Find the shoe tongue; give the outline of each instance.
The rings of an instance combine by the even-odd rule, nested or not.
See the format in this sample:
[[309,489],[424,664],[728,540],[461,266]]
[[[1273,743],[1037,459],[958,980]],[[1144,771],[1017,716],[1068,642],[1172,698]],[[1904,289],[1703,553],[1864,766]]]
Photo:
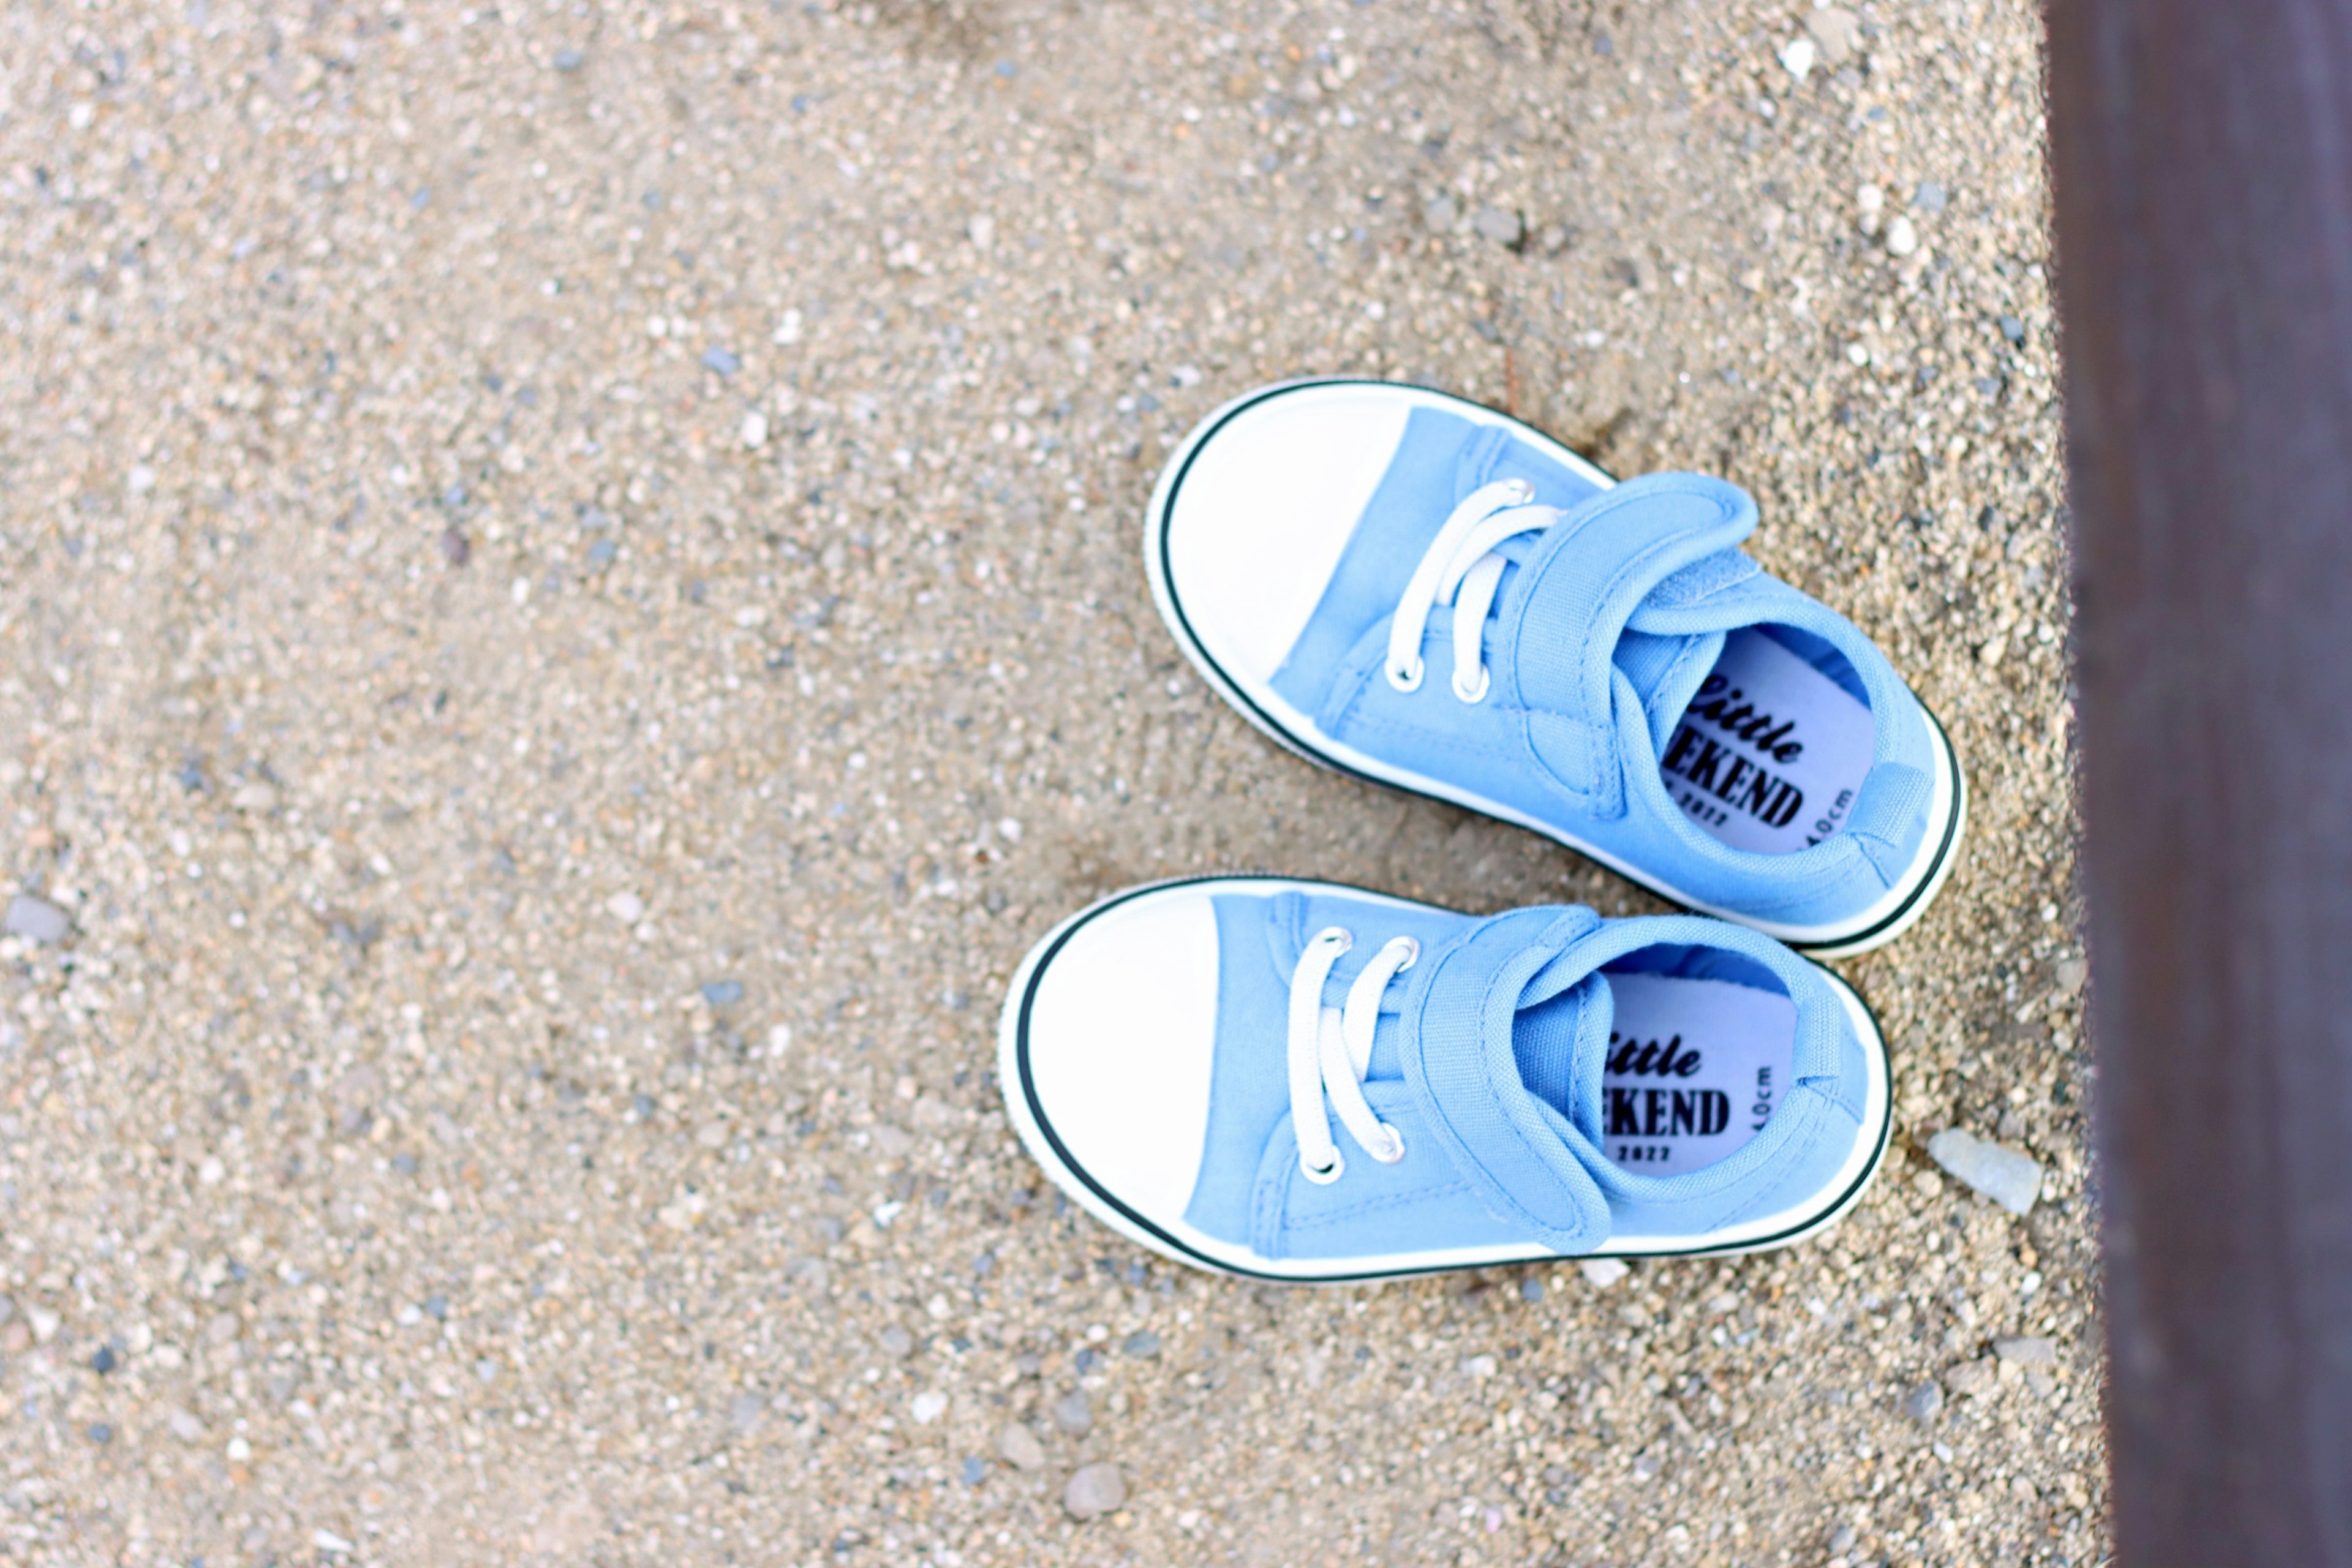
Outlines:
[[1628,679],[1640,701],[1653,737],[1654,750],[1663,757],[1676,721],[1696,696],[1706,677],[1722,655],[1727,634],[1714,631],[1685,636],[1657,635],[1630,630],[1622,633],[1613,655],[1613,667]]
[[1561,991],[1521,1005],[1513,1022],[1512,1047],[1525,1089],[1571,1121],[1594,1127],[1601,1109],[1601,1084],[1614,1008],[1607,977],[1595,971]]

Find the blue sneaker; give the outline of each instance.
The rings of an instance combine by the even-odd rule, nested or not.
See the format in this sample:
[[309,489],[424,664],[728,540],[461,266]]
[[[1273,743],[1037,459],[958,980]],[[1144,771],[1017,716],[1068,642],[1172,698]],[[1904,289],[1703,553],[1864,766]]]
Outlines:
[[1964,783],[1942,729],[1854,626],[1760,569],[1737,548],[1757,524],[1753,500],[1727,481],[1666,473],[1620,483],[1528,425],[1440,393],[1374,382],[1313,381],[1275,385],[1227,405],[1195,429],[1163,472],[1147,516],[1147,566],[1159,608],[1193,663],[1242,712],[1282,743],[1330,768],[1444,800],[1542,832],[1689,908],[1735,920],[1823,955],[1858,952],[1891,939],[1922,913],[1952,866],[1965,813]]
[[1769,1249],[1822,1231],[1856,1201],[1885,1153],[1890,1108],[1886,1051],[1871,1013],[1839,978],[1755,931],[1691,914],[1606,921],[1586,909],[1554,905],[1476,918],[1341,886],[1251,875],[1160,884],[1115,895],[1066,921],[1029,953],[1012,983],[1000,1027],[1000,1082],[1024,1142],[1064,1192],[1118,1232],[1171,1258],[1213,1269],[1297,1281],[1371,1278],[1574,1255],[1667,1255]]

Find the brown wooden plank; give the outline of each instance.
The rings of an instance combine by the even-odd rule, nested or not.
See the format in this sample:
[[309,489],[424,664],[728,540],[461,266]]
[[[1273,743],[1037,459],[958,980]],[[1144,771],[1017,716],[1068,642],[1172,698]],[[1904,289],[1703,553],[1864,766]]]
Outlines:
[[2352,1564],[2352,6],[2319,0],[2051,0],[2052,130],[2077,541],[2081,722],[2112,1362],[2109,1409],[2120,1561],[2131,1568]]

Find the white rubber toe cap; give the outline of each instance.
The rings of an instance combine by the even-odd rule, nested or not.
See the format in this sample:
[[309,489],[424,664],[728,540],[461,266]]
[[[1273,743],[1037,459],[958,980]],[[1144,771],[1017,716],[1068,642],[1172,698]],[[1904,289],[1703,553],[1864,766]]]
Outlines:
[[1232,677],[1264,683],[1278,668],[1319,601],[1357,523],[1396,450],[1414,401],[1384,385],[1335,382],[1288,388],[1248,404],[1217,424],[1184,462],[1164,519],[1169,589],[1205,652]]
[[1150,1224],[1166,1227],[1181,1221],[1202,1160],[1217,1020],[1218,938],[1213,899],[1198,888],[1176,887],[1111,908],[1082,923],[1053,955],[1035,983],[1026,1029],[1027,1063],[1039,1121],[1076,1172]]

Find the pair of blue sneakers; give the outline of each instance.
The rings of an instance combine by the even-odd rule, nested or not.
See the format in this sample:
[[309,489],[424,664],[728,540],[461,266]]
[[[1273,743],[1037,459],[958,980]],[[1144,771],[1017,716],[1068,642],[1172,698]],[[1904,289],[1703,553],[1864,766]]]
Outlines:
[[1544,833],[1698,913],[1611,921],[1570,905],[1473,917],[1345,886],[1255,875],[1191,879],[1129,889],[1068,918],[1029,953],[1013,981],[1000,1027],[1000,1081],[1026,1146],[1070,1197],[1129,1238],[1183,1263],[1292,1281],[1361,1279],[1564,1256],[1717,1253],[1779,1247],[1824,1228],[1856,1200],[1885,1154],[1891,1115],[1886,1047],[1866,1006],[1838,976],[1792,952],[1848,955],[1889,941],[1920,915],[1951,867],[1965,813],[1964,782],[1940,727],[1863,634],[1828,608],[1764,573],[1737,547],[1757,524],[1753,500],[1724,480],[1675,473],[1620,482],[1516,418],[1440,393],[1370,381],[1314,380],[1270,386],[1217,410],[1177,450],[1150,503],[1145,550],[1155,601],[1189,658],[1219,692],[1278,742],[1332,769],[1438,798]]

